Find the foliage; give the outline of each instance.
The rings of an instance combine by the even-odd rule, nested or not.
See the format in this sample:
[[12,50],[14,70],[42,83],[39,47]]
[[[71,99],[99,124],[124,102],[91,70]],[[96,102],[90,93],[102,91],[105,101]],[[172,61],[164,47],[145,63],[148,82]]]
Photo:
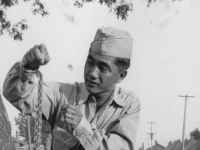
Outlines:
[[200,140],[200,130],[199,132],[198,128],[194,129],[191,133],[190,131],[190,137],[194,137],[195,140]]
[[[102,5],[103,4],[107,5],[110,10],[110,11],[114,11],[114,12],[117,16],[117,18],[121,18],[122,20],[126,20],[128,16],[128,12],[131,11],[132,11],[133,5],[133,3],[132,2],[128,2],[125,0],[99,0],[99,3]],[[88,2],[92,2],[94,0],[82,0],[81,2],[76,0],[74,4],[74,6],[76,6],[80,8],[83,7],[84,3]]]
[[[147,7],[148,7],[154,2],[161,1],[159,2],[164,2],[166,0],[147,0],[147,4],[148,2]],[[183,1],[181,0],[172,0],[172,2],[179,1]]]
[[11,137],[11,125],[8,119],[8,116],[4,105],[0,94],[0,149],[2,150],[4,149],[9,150],[13,150],[14,148],[14,144]]
[[[6,10],[11,7],[18,4],[18,0],[0,0],[0,35],[7,33],[15,40],[17,40],[22,41],[23,37],[22,37],[24,30],[26,30],[28,29],[28,25],[24,19],[14,24],[7,20],[6,14]],[[35,0],[33,3],[33,7],[32,10],[33,14],[39,14],[43,16],[47,15],[49,13],[45,10],[44,5],[39,0]],[[29,1],[31,0],[22,0],[25,2]]]
[[[17,40],[22,41],[23,39],[23,35],[24,31],[28,29],[28,25],[26,22],[26,20],[22,20],[17,23],[13,24],[9,21],[7,20],[6,15],[6,9],[10,7],[18,4],[18,0],[0,0],[0,35],[2,35],[7,32],[14,40]],[[100,5],[104,4],[108,6],[108,8],[116,14],[117,18],[121,18],[122,20],[126,20],[128,17],[128,13],[132,11],[133,9],[133,2],[130,0],[99,0]],[[22,0],[25,2],[29,1],[33,1],[32,7],[32,12],[35,16],[35,14],[39,14],[42,16],[48,15],[49,14],[46,9],[44,4],[42,3],[38,0]],[[95,0],[74,0],[74,6],[80,8],[82,8],[86,2],[87,3],[94,1]],[[146,0],[147,2],[147,7],[149,7],[153,2],[162,1],[166,1],[164,0]],[[172,2],[177,1],[182,1],[180,0],[172,0]]]
[[[17,136],[24,138],[24,142],[25,140],[28,144],[29,139],[28,132],[27,117],[29,116],[26,116],[21,113],[20,113],[18,117],[15,118],[15,123],[17,126],[19,130],[19,135]],[[49,142],[50,144],[52,143],[47,140],[49,140],[49,136],[51,136],[51,129],[49,124],[47,123],[49,122],[43,121],[42,132],[42,145],[46,146],[44,147],[48,146]],[[35,142],[34,141],[34,131],[35,119],[32,117],[30,117],[30,129],[31,139],[31,143]]]

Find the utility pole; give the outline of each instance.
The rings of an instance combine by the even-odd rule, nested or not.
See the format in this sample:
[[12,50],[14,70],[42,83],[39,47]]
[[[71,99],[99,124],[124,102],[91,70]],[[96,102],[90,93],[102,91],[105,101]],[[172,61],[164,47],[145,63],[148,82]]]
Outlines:
[[186,114],[187,102],[187,98],[194,98],[194,96],[188,96],[187,94],[184,96],[179,95],[178,97],[184,97],[185,99],[185,104],[184,113],[183,126],[182,140],[182,145],[183,143],[182,148],[183,146],[182,150],[185,150],[185,139],[184,141],[185,137],[185,122]]
[[153,124],[157,123],[155,122],[147,122],[151,124],[151,133],[147,133],[150,134],[151,140],[151,150],[152,150],[152,145],[153,135],[157,133],[153,133],[152,130],[152,128]]
[[31,142],[31,138],[30,127],[30,118],[31,117],[27,116],[27,120],[28,132],[29,146],[29,150],[32,150]]

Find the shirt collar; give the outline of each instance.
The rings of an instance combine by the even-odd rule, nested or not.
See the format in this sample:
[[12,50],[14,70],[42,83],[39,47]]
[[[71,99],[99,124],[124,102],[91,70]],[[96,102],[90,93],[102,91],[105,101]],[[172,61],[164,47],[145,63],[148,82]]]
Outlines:
[[[88,97],[90,94],[87,90],[85,84],[86,83],[82,83],[78,85],[77,88],[77,93],[81,95],[80,96],[79,104],[83,104],[88,98]],[[121,88],[117,87],[115,87],[114,94],[112,99],[114,99],[111,101],[115,101],[116,105],[117,103],[118,105],[123,107],[125,104],[123,98],[123,93],[121,92]]]

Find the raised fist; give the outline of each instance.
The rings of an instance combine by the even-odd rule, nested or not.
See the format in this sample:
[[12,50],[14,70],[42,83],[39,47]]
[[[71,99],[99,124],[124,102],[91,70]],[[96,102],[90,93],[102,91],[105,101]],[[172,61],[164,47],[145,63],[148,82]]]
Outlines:
[[50,58],[47,50],[45,45],[43,44],[39,45],[36,45],[25,54],[22,61],[22,66],[26,68],[27,69],[32,69],[37,68],[42,65],[46,65],[50,60]]

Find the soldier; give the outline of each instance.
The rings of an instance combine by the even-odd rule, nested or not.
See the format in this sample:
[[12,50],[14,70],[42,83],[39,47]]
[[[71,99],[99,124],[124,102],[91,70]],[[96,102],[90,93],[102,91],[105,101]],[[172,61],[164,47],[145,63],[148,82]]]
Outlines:
[[[94,39],[90,46],[89,53],[85,64],[84,75],[84,83],[79,83],[71,84],[52,82],[43,82],[42,113],[43,118],[49,122],[53,130],[53,142],[52,146],[54,150],[75,150],[79,149],[92,150],[134,150],[136,136],[139,120],[140,105],[138,97],[133,92],[122,89],[116,86],[116,84],[121,82],[127,75],[127,70],[130,66],[130,60],[132,52],[133,38],[127,32],[109,27],[103,27],[98,29]],[[24,113],[34,117],[36,113],[36,106],[38,95],[38,83],[34,81],[35,74],[39,67],[47,64],[50,59],[45,45],[42,44],[38,46],[36,45],[25,54],[21,62],[17,62],[10,70],[5,80],[3,93],[6,99],[12,103],[17,108]]]

